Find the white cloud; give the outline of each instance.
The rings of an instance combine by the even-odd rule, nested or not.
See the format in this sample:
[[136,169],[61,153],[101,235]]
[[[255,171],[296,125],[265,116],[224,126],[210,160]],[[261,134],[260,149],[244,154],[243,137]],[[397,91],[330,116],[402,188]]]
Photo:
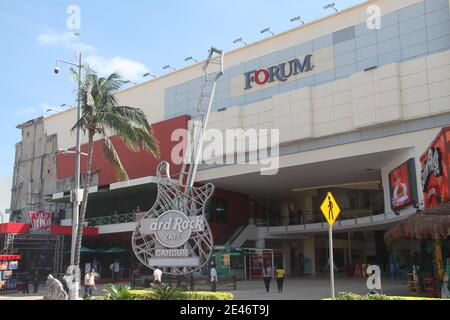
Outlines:
[[124,80],[128,80],[132,81],[137,82],[142,79],[142,75],[150,71],[144,64],[118,56],[111,58],[106,58],[101,56],[95,55],[91,55],[86,58],[87,62],[93,70],[95,70],[98,74],[102,76],[106,76],[114,72],[119,74]]
[[50,33],[45,33],[38,36],[37,40],[40,44],[44,45],[55,46],[62,46],[69,49],[74,50],[77,52],[91,52],[96,51],[96,48],[80,41],[79,40],[78,36],[70,32],[62,33],[52,32],[48,32]]
[[28,107],[30,108],[25,108],[17,111],[16,114],[17,115],[29,115],[34,114],[37,110],[37,108],[33,107]]
[[144,64],[118,56],[112,58],[108,58],[92,53],[97,51],[97,49],[90,45],[80,42],[78,36],[71,32],[61,33],[50,31],[50,32],[39,35],[37,40],[41,45],[54,46],[61,46],[78,52],[91,53],[85,59],[91,68],[96,71],[99,75],[104,76],[110,75],[112,73],[117,73],[125,80],[129,80],[134,82],[138,82],[142,80],[142,75],[150,71]]

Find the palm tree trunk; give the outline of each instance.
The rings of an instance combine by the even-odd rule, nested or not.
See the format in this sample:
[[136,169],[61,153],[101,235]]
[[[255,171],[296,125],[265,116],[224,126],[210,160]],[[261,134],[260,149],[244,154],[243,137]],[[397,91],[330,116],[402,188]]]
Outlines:
[[91,174],[91,166],[93,155],[93,146],[94,132],[89,131],[88,142],[88,153],[86,171],[86,177],[84,185],[83,198],[79,218],[79,222],[77,234],[74,262],[75,266],[79,266],[80,262],[80,253],[82,242],[83,234],[83,230],[88,199],[89,189],[91,182],[92,175]]

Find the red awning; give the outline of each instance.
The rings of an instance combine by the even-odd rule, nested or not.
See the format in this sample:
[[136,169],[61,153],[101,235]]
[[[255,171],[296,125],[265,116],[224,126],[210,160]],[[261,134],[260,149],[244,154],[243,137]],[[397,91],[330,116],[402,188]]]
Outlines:
[[[9,223],[4,224],[0,224],[0,233],[18,233],[25,234],[30,232],[31,225],[29,224]],[[58,235],[72,235],[72,226],[63,226],[51,225],[51,234]],[[84,236],[98,236],[98,227],[84,227],[83,232]]]
[[0,255],[0,260],[4,261],[7,260],[12,261],[10,260],[14,261],[22,259],[20,255]]

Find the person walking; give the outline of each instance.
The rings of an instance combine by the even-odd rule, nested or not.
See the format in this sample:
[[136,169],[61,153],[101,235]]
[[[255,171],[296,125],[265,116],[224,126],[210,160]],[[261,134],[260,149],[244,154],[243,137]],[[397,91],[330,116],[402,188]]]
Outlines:
[[91,268],[90,272],[85,275],[84,282],[85,295],[92,296],[93,289],[96,289],[95,278],[95,270]]
[[139,269],[136,267],[135,267],[131,274],[131,289],[134,290],[136,285],[136,280],[139,274]]
[[30,273],[28,272],[26,273],[25,274],[23,280],[24,285],[23,288],[23,294],[29,294],[29,289]]
[[265,266],[263,270],[263,278],[265,286],[266,292],[269,293],[270,289],[270,285],[273,275],[273,271],[271,266]]
[[157,285],[161,285],[162,283],[162,272],[157,266],[156,269],[154,271],[153,275],[154,279],[154,283]]
[[275,274],[276,272],[276,279],[278,288],[278,292],[282,294],[284,281],[286,274],[286,273],[284,269],[280,266],[276,269]]
[[210,270],[210,274],[211,290],[212,292],[216,292],[217,283],[218,281],[218,277],[216,269],[214,265],[213,264]]
[[38,293],[39,280],[39,276],[38,272],[35,272],[34,276],[33,277],[33,293]]

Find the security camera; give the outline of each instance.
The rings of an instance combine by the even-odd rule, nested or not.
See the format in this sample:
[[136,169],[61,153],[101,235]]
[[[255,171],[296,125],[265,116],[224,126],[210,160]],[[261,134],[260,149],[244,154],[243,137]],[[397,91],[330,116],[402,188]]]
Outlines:
[[57,65],[54,69],[54,73],[57,74],[58,74],[60,70],[58,66]]

